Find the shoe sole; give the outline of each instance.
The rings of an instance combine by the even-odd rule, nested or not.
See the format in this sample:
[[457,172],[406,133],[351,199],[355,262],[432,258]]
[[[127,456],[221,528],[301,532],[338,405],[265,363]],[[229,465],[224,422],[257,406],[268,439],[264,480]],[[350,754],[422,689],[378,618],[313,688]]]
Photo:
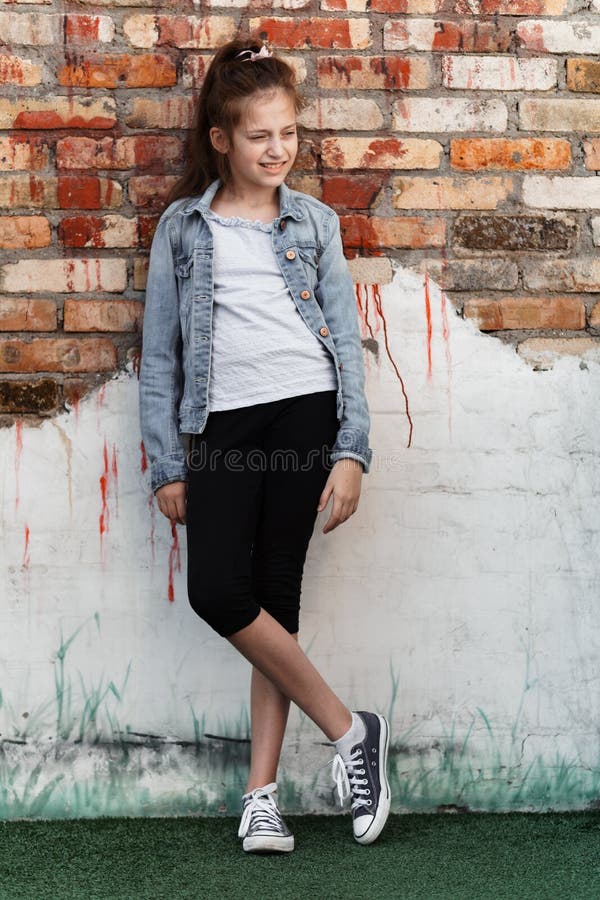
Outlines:
[[373,821],[365,833],[359,837],[355,835],[355,839],[359,844],[367,845],[375,841],[385,825],[390,811],[391,801],[390,787],[387,776],[387,759],[389,743],[389,729],[387,721],[383,716],[379,715],[380,727],[379,752],[381,789],[378,807]]
[[264,852],[291,852],[294,848],[294,835],[287,837],[279,837],[275,836],[271,837],[265,836],[248,837],[243,840],[243,850],[247,852],[253,852],[257,853]]

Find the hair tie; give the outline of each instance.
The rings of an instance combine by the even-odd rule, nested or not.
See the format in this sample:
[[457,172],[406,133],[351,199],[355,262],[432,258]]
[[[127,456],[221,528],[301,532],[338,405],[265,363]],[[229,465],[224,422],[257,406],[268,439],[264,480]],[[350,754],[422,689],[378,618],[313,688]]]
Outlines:
[[243,50],[237,54],[235,58],[238,59],[246,54],[250,54],[242,61],[249,61],[253,62],[260,59],[270,58],[274,54],[267,48],[266,44],[263,44],[260,51],[256,52],[250,49]]

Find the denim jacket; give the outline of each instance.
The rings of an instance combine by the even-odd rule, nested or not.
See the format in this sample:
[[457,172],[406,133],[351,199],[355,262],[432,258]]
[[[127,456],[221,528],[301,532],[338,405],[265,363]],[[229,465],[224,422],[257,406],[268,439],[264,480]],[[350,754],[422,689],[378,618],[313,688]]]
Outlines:
[[[213,297],[212,234],[203,214],[208,209],[221,183],[216,179],[201,196],[176,201],[167,208],[159,220],[151,248],[145,304],[140,382],[140,417],[142,436],[151,468],[152,491],[169,482],[187,480],[186,454],[180,434],[201,434],[208,418],[208,391],[210,368]],[[338,217],[332,209],[308,195],[291,190],[283,183],[279,188],[280,212],[272,230],[272,241],[277,260],[297,308],[305,324],[331,354],[337,377],[337,416],[340,428],[330,455],[332,463],[346,456],[360,461],[368,473],[372,456],[368,443],[370,421],[364,389],[364,367],[354,288],[343,253]]]

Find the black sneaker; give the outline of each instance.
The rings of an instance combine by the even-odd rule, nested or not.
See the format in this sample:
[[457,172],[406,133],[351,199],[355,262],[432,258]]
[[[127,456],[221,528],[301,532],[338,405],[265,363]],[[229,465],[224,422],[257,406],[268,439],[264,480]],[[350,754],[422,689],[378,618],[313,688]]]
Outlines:
[[333,773],[342,807],[347,797],[352,796],[351,809],[353,817],[353,831],[356,841],[362,844],[370,844],[379,836],[389,815],[391,798],[387,774],[387,756],[389,741],[389,724],[383,716],[368,712],[356,712],[365,725],[366,733],[364,740],[353,746],[349,755],[345,759],[338,753],[333,762]]
[[238,834],[243,840],[243,850],[249,852],[288,852],[294,850],[294,838],[285,823],[277,806],[277,783],[272,783],[243,795],[243,812]]

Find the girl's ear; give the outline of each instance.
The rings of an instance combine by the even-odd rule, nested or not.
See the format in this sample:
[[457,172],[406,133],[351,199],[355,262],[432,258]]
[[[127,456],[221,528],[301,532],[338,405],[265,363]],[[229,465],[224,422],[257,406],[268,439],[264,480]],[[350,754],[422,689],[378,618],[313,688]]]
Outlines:
[[228,137],[222,129],[218,127],[212,127],[209,131],[209,137],[213,148],[219,153],[226,154],[230,148],[230,143]]

